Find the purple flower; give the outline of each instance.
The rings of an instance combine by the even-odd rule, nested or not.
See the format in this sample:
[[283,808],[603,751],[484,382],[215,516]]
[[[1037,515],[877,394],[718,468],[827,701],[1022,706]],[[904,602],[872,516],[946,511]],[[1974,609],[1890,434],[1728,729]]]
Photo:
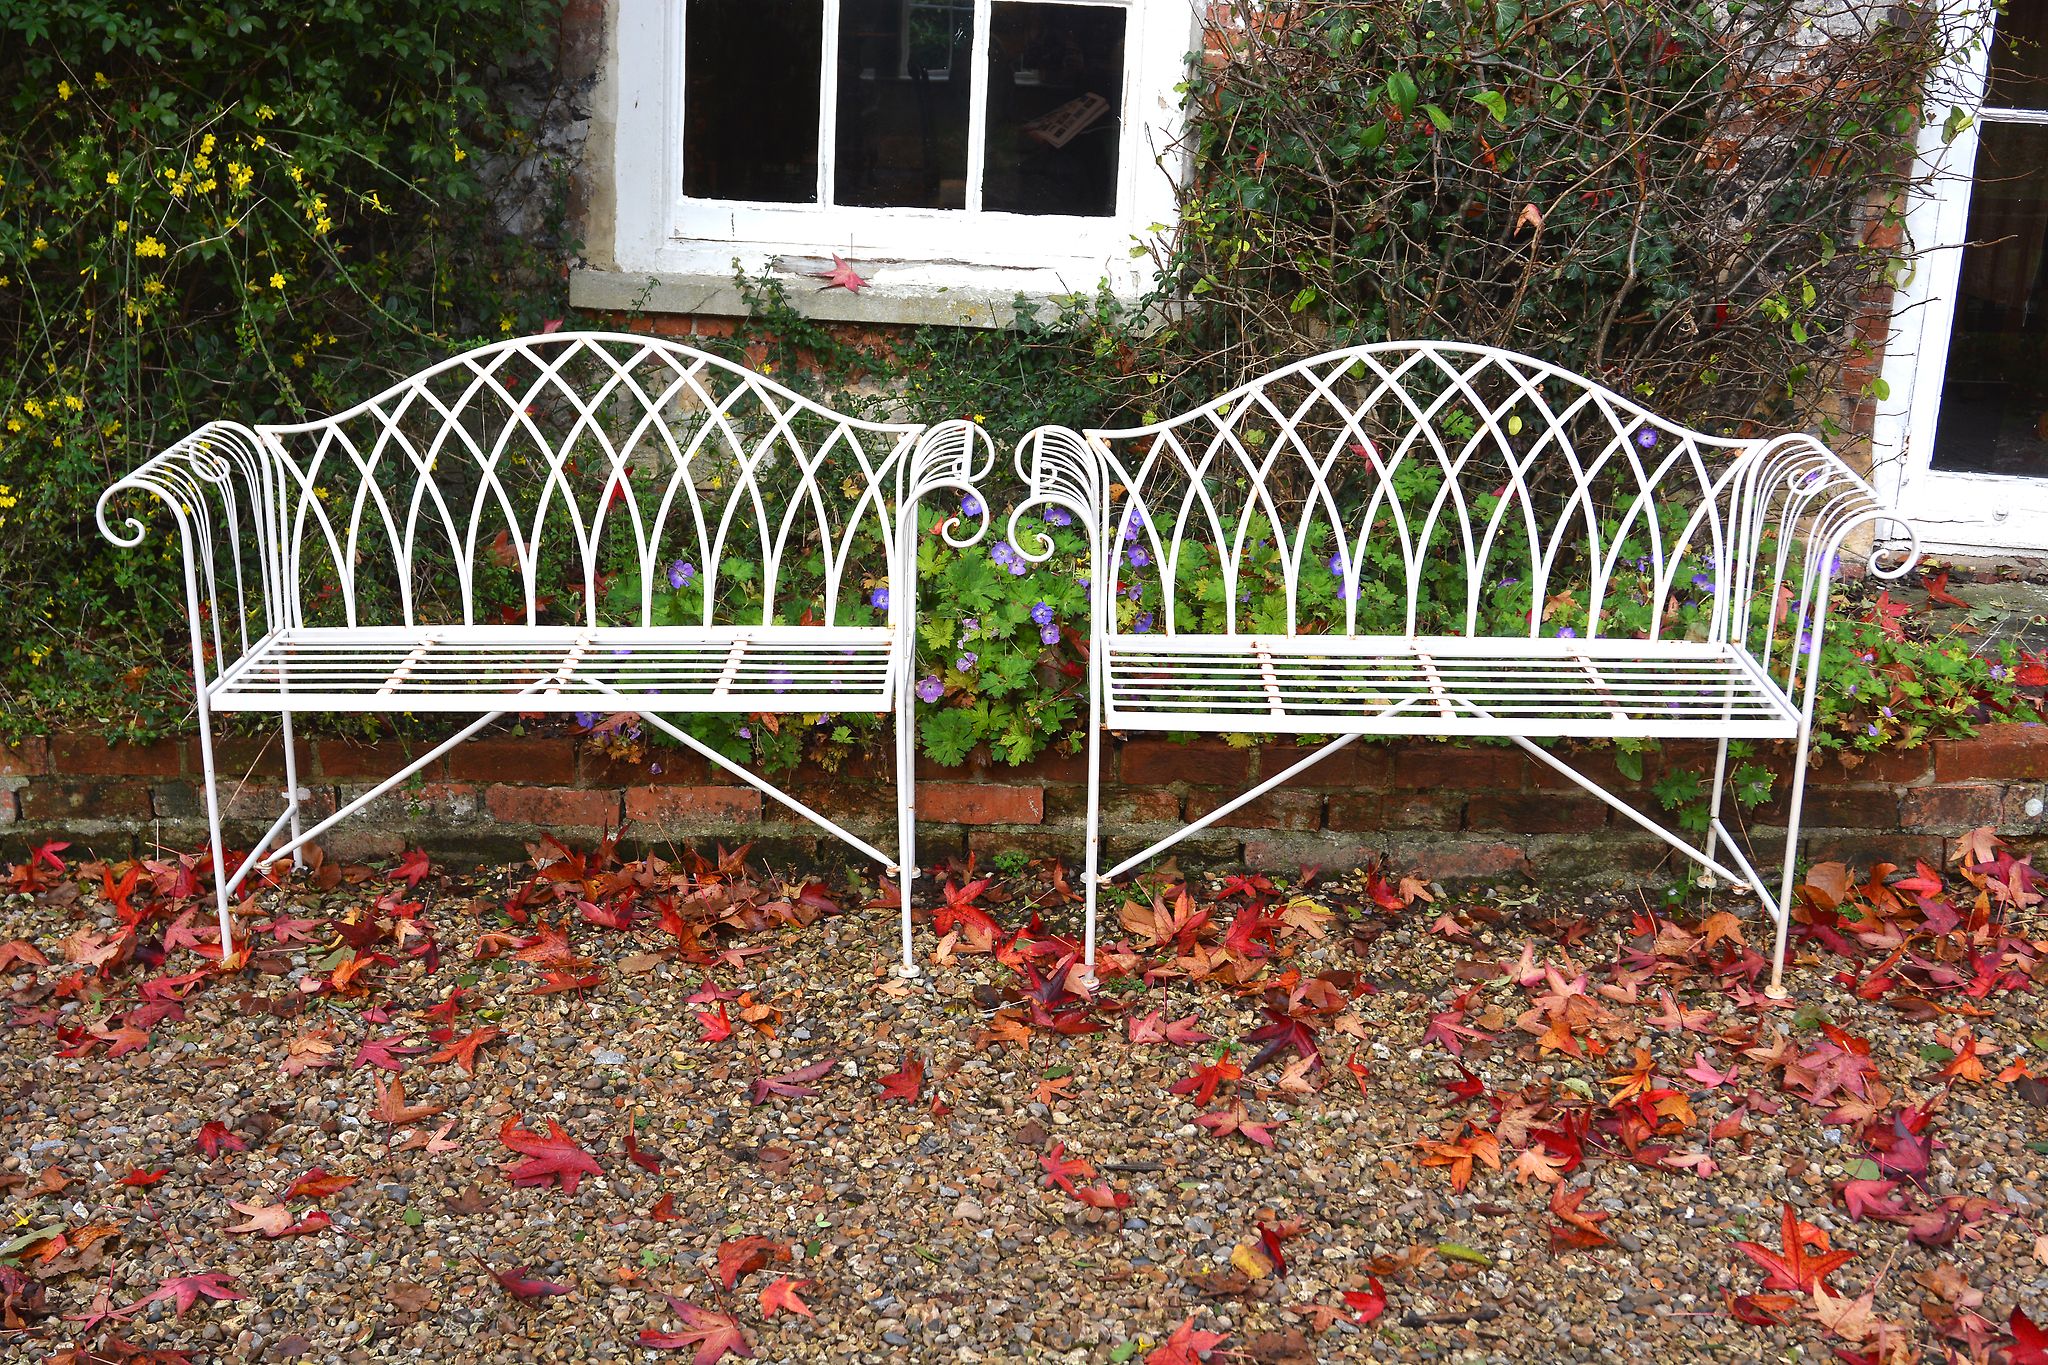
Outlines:
[[1136,568],[1145,568],[1151,563],[1148,552],[1142,546],[1134,544],[1128,548],[1127,555],[1130,564]]
[[1881,706],[1880,710],[1882,716],[1886,719],[1895,719],[1893,710],[1888,706]]
[[990,552],[990,559],[999,566],[1009,566],[1016,558],[1015,552],[1006,540],[995,545]]
[[679,590],[691,582],[696,572],[695,566],[687,561],[678,559],[669,566],[667,577],[672,587]]
[[1047,523],[1057,527],[1071,526],[1073,520],[1072,514],[1063,507],[1054,506],[1047,509],[1044,519]]
[[1803,655],[1813,654],[1814,644],[1810,631],[1801,631],[1799,639],[1799,653]]
[[1061,631],[1058,625],[1049,623],[1042,626],[1039,633],[1043,644],[1052,645],[1059,643],[1061,636]]
[[750,740],[752,737],[751,727],[747,726],[741,726],[738,731],[739,737]]
[[592,728],[598,722],[599,716],[596,712],[578,711],[573,714],[573,718],[578,727],[585,730]]
[[978,663],[978,655],[972,651],[961,653],[955,660],[955,670],[963,674],[972,671]]
[[1997,664],[1993,664],[1989,666],[1989,676],[1994,680],[2003,681],[2006,675],[2006,670],[2003,665]]
[[974,494],[968,494],[963,497],[961,505],[962,515],[970,517],[978,517],[982,515],[983,505],[979,499]]
[[1716,591],[1716,586],[1710,574],[1702,572],[1692,576],[1692,582],[1694,586],[1701,589],[1710,594]]
[[879,587],[872,592],[870,598],[871,605],[876,609],[886,611],[890,604],[890,595],[888,587]]
[[1148,633],[1153,629],[1154,621],[1154,615],[1150,611],[1139,613],[1134,622],[1134,630],[1138,633]]
[[786,670],[776,670],[770,674],[769,681],[773,691],[780,693],[789,691],[794,682],[794,675]]
[[1135,542],[1138,537],[1140,528],[1138,522],[1134,521],[1124,527],[1122,537],[1126,542]]
[[1639,447],[1645,450],[1653,449],[1658,443],[1658,435],[1654,429],[1646,427],[1637,431],[1635,439]]
[[1344,572],[1344,567],[1342,551],[1332,553],[1327,562],[1330,573],[1334,576],[1341,576]]
[[1869,736],[1876,737],[1880,734],[1879,726],[1873,722],[1867,726]]
[[945,689],[941,680],[937,675],[928,675],[917,683],[915,691],[920,699],[928,703],[936,703],[942,696]]
[[1558,629],[1556,633],[1559,638],[1572,639],[1577,639],[1577,632],[1573,627],[1565,626]]
[[1041,600],[1035,603],[1030,610],[1030,619],[1042,627],[1052,623],[1055,613],[1049,604]]

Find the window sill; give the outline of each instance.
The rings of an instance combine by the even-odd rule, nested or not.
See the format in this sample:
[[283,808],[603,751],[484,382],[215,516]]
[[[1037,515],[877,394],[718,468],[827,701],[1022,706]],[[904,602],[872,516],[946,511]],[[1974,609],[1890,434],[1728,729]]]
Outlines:
[[[680,268],[641,270],[581,268],[570,275],[570,305],[587,310],[739,317],[750,311],[733,278],[735,256],[750,275],[765,271],[783,286],[790,305],[807,318],[857,324],[938,325],[997,329],[1016,322],[1020,295],[1032,314],[1045,319],[1056,313],[1060,301],[1078,294],[1092,294],[1106,277],[1103,259],[1081,258],[1031,266],[995,266],[955,262],[848,259],[869,285],[857,293],[824,284],[815,274],[832,268],[830,255],[776,254],[708,242],[689,251]],[[1108,278],[1114,293],[1128,300],[1137,298],[1139,283],[1135,270]]]

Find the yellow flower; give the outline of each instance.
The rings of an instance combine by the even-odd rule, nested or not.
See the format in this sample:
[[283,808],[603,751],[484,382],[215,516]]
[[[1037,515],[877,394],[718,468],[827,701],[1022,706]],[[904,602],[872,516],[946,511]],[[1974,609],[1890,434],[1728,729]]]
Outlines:
[[513,331],[514,321],[510,316],[503,316],[500,321],[500,327],[501,333],[508,334]]
[[110,186],[117,186],[121,183],[119,173],[110,169],[106,174],[105,179],[105,183]]
[[218,182],[215,177],[210,177],[197,186],[200,193],[209,193],[216,189]]
[[67,394],[63,398],[64,406],[74,412],[82,412],[85,406],[80,396]]
[[202,138],[200,149],[200,156],[210,156],[214,150],[217,142],[216,135],[210,132]]
[[255,112],[257,117],[261,120],[268,120],[275,117],[275,110],[267,104],[264,104],[259,106]]
[[167,255],[167,248],[151,234],[137,243],[135,247],[135,254],[141,258],[160,258]]
[[73,88],[67,80],[60,80],[57,86],[57,92],[60,100],[67,101],[71,98]]
[[153,278],[146,281],[143,286],[143,291],[145,295],[154,297],[164,292],[165,286],[162,280]]
[[466,159],[466,151],[458,144],[452,144],[454,152],[453,158],[456,162],[460,162]]
[[93,82],[95,87],[104,89],[111,86],[111,81],[103,72],[95,71],[93,75]]
[[253,141],[253,146],[260,150],[267,146],[267,138],[262,135],[258,135]]
[[48,246],[48,239],[39,231],[33,240],[32,246],[34,250],[39,251],[45,250]]
[[314,228],[316,235],[324,235],[329,232],[332,226],[331,219],[323,215],[316,220]]
[[129,224],[128,220],[117,220],[115,224],[115,231],[119,234],[125,234],[129,228]]
[[303,167],[293,164],[288,167],[288,175],[295,184],[303,184],[305,173]]
[[269,281],[271,288],[282,291],[286,284],[286,278],[282,273],[274,272],[271,276]]

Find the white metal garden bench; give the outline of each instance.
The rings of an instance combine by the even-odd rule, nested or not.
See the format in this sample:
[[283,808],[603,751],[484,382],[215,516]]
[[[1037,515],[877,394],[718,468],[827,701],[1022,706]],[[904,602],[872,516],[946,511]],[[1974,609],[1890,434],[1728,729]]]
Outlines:
[[[1038,562],[1053,554],[1052,539],[1023,520],[1033,508],[1065,507],[1089,530],[1092,601],[1085,953],[1092,963],[1099,888],[1363,736],[1483,736],[1508,739],[1726,882],[1753,890],[1777,928],[1770,991],[1780,994],[1821,642],[1837,554],[1852,529],[1889,519],[1908,547],[1877,576],[1897,579],[1918,557],[1910,526],[1882,507],[1868,484],[1812,437],[1746,440],[1716,438],[1674,425],[1600,385],[1533,358],[1470,344],[1386,343],[1338,351],[1282,367],[1190,412],[1136,428],[1032,431],[1016,454],[1029,493],[1011,518],[1011,541]],[[1272,733],[1333,737],[1303,760],[1101,873],[1101,729],[1131,731]],[[1550,752],[1538,740],[1623,737],[1719,740],[1704,848],[1668,830]],[[1795,750],[1783,871],[1774,894],[1721,818],[1730,741],[1792,740]]]
[[[211,423],[111,486],[97,506],[102,533],[121,546],[139,545],[146,529],[134,516],[110,523],[114,503],[129,491],[156,495],[178,524],[223,952],[231,945],[230,900],[250,871],[277,863],[506,713],[630,712],[884,865],[901,890],[904,967],[910,971],[910,891],[915,878],[911,685],[918,505],[940,488],[973,495],[993,461],[993,445],[972,422],[925,425],[857,420],[827,409],[751,370],[679,344],[632,334],[560,333],[488,344],[439,364],[338,415],[296,424]],[[895,714],[899,845],[892,857],[730,759],[663,714],[843,713]],[[385,780],[306,828],[291,731],[294,712],[458,713],[476,718]],[[213,715],[237,710],[280,715],[286,767],[285,810],[232,871],[227,866]],[[948,517],[936,530],[961,547],[986,530],[986,511],[971,529]]]

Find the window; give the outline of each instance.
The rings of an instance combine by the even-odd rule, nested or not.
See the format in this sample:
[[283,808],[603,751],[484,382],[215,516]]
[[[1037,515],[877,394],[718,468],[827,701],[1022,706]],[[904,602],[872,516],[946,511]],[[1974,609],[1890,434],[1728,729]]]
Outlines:
[[1128,294],[1144,279],[1132,245],[1173,213],[1177,91],[1197,30],[1190,0],[642,0],[619,7],[611,40],[613,225],[609,283],[583,280],[576,302],[611,307],[592,295],[645,289],[646,276],[669,277],[672,306],[705,312],[704,299],[729,285],[736,255],[750,269],[778,265],[791,276],[832,253],[857,261],[874,290],[829,302],[853,311],[874,299],[975,302],[1091,290],[1104,279]]
[[1993,35],[1929,102],[1931,117],[1945,121],[1953,104],[1968,120],[1950,141],[1938,124],[1922,134],[1921,157],[1934,179],[1908,218],[1913,242],[1930,247],[1894,305],[1896,336],[1883,371],[1891,395],[1880,411],[1875,438],[1881,463],[1888,458],[1901,507],[1933,530],[1936,547],[1961,552],[2020,549],[2048,552],[2048,0],[2013,0],[1998,14]]

